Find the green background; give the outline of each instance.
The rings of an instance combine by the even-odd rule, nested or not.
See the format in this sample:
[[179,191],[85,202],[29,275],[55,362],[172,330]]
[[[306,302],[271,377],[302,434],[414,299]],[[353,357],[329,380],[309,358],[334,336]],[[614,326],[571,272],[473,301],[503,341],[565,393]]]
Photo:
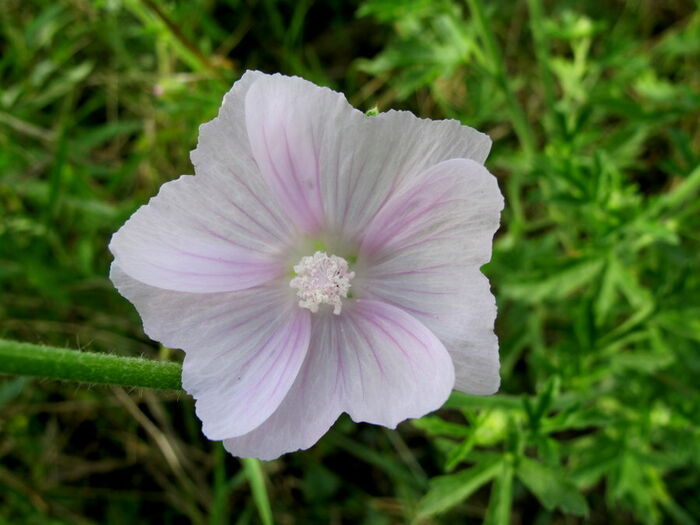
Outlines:
[[192,171],[188,155],[195,144],[199,124],[212,118],[229,86],[246,69],[295,74],[344,92],[358,109],[409,109],[421,117],[456,119],[489,133],[495,141],[487,166],[497,176],[507,201],[491,264],[485,267],[498,300],[503,384],[500,395],[483,398],[454,394],[444,410],[391,431],[342,419],[314,448],[267,463],[235,460],[201,435],[190,399],[185,394],[72,384],[24,378],[0,377],[0,523],[371,523],[696,523],[700,514],[700,125],[700,11],[695,1],[524,1],[368,0],[363,2],[246,0],[159,2],[155,0],[1,0],[0,5],[0,338],[178,362],[182,353],[160,348],[142,334],[137,314],[107,281],[109,236],[166,181]]

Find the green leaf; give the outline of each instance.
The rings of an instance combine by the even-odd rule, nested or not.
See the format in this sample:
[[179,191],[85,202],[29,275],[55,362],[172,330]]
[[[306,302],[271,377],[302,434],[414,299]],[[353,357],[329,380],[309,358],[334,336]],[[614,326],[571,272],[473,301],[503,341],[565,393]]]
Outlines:
[[654,319],[655,323],[661,327],[679,336],[700,342],[700,308],[691,306],[673,310],[665,310],[656,315]]
[[136,121],[120,121],[110,123],[100,127],[93,128],[88,132],[83,133],[71,142],[81,153],[87,152],[119,136],[131,134],[142,129],[143,123]]
[[501,458],[497,460],[485,461],[473,467],[454,474],[437,477],[431,480],[429,492],[419,501],[418,514],[421,518],[441,513],[458,504],[496,476],[501,468]]
[[27,384],[32,381],[26,377],[17,377],[6,382],[0,383],[0,408],[1,408],[20,395]]
[[473,435],[469,438],[464,440],[453,448],[448,454],[445,461],[445,470],[449,472],[453,471],[457,466],[465,460],[474,447]]
[[445,405],[446,408],[468,409],[484,409],[491,408],[514,409],[520,409],[522,406],[522,401],[520,396],[512,396],[499,394],[488,396],[478,396],[466,394],[458,391],[453,391]]
[[513,495],[513,484],[514,470],[512,460],[507,458],[502,464],[501,470],[492,487],[488,510],[484,521],[484,525],[508,525],[510,522],[510,517]]
[[417,420],[413,420],[412,423],[415,427],[420,429],[433,436],[439,435],[460,438],[468,436],[471,432],[470,427],[457,423],[448,422],[437,416],[428,416]]
[[588,506],[584,497],[580,494],[575,486],[567,479],[564,472],[546,465],[538,461],[523,456],[518,462],[517,475],[521,482],[536,496],[543,506],[549,510],[557,508],[566,513],[582,516],[588,515]]
[[590,282],[599,275],[604,265],[604,259],[587,259],[547,278],[540,280],[533,278],[524,281],[507,283],[503,288],[503,295],[529,303],[538,303],[545,299],[562,299],[577,289]]
[[630,370],[635,370],[648,374],[667,367],[675,361],[673,353],[662,353],[646,351],[636,351],[629,353],[621,353],[612,357],[610,363],[611,371],[619,373],[624,373]]
[[617,297],[617,284],[621,267],[619,261],[612,254],[608,259],[600,284],[599,291],[594,303],[594,308],[595,322],[596,326],[601,326],[609,316],[616,303]]

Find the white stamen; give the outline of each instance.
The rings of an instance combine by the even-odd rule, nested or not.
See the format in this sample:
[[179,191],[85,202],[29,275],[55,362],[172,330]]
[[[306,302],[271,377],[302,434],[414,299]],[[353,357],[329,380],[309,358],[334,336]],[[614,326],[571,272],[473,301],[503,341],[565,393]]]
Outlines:
[[342,305],[341,298],[346,298],[350,287],[350,280],[355,276],[355,272],[349,272],[347,260],[333,255],[329,256],[324,252],[317,251],[313,256],[304,256],[299,263],[293,267],[296,275],[290,282],[290,286],[298,289],[297,294],[299,298],[299,306],[307,308],[312,312],[317,312],[320,304],[328,304],[333,306],[333,313],[337,315],[341,312]]

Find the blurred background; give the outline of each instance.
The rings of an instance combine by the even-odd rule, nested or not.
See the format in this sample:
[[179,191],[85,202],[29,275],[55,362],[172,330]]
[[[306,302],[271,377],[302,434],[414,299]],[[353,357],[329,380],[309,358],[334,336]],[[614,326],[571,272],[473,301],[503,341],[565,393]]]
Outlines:
[[0,523],[369,523],[697,523],[700,511],[700,3],[680,0],[581,1],[313,0],[1,0],[0,5],[0,337],[72,348],[178,361],[182,353],[161,348],[143,335],[137,313],[108,282],[109,236],[166,181],[192,171],[188,153],[195,145],[199,124],[214,117],[224,94],[245,69],[295,74],[344,92],[358,109],[409,109],[421,117],[457,119],[488,133],[495,141],[487,166],[497,176],[508,201],[488,273],[498,300],[503,382],[499,396],[479,398],[455,394],[443,410],[390,431],[341,419],[313,449],[266,463],[238,461],[201,435],[190,397],[179,393],[78,385],[15,377],[0,377]]

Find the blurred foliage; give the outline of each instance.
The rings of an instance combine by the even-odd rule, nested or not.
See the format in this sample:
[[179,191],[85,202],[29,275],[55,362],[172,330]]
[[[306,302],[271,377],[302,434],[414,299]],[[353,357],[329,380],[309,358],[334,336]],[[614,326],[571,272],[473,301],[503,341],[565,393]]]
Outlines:
[[189,399],[155,392],[73,386],[10,377],[0,381],[0,523],[268,523],[271,515],[278,523],[571,523],[695,523],[700,515],[700,274],[700,9],[691,1],[544,2],[540,1],[366,0],[358,5],[339,1],[248,0],[173,2],[151,0],[3,0],[0,17],[0,337],[176,360],[180,353],[158,348],[141,333],[138,316],[107,281],[109,235],[165,181],[192,170],[188,158],[200,124],[214,116],[224,91],[248,67],[299,75],[344,91],[358,108],[407,108],[424,117],[457,119],[488,132],[495,140],[488,166],[498,177],[508,202],[488,272],[498,299],[503,382],[501,394],[483,399],[455,393],[444,410],[392,431],[353,423],[345,417],[313,449],[264,464],[239,462],[202,437]]

